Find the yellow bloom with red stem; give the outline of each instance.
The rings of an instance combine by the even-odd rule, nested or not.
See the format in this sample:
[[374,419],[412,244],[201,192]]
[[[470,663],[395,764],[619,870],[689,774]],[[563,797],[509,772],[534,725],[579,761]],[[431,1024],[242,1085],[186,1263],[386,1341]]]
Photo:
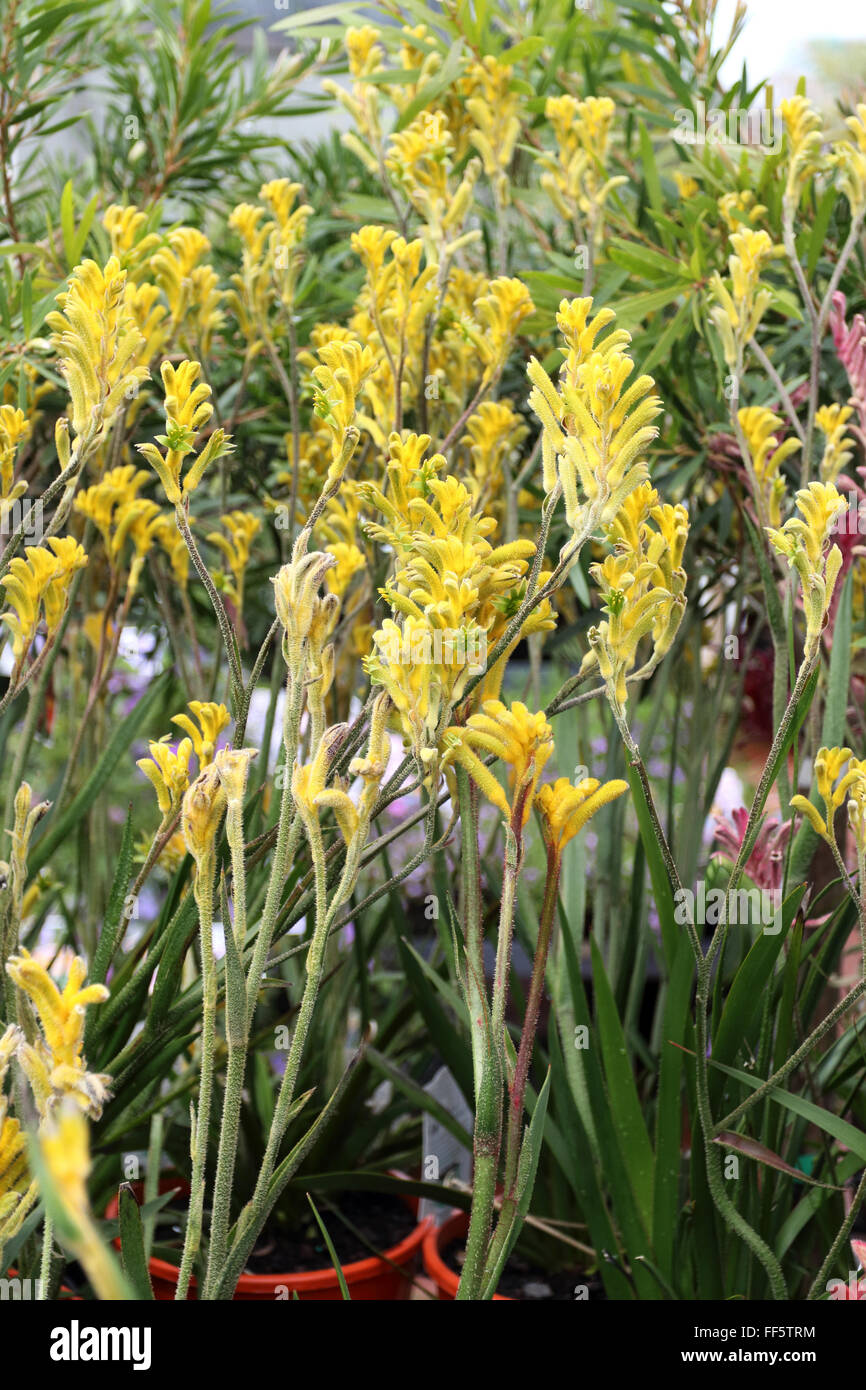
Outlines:
[[[531,810],[536,786],[546,763],[553,752],[553,732],[543,712],[532,714],[522,702],[514,702],[509,708],[497,700],[484,701],[480,712],[471,715],[465,726],[448,729],[443,740],[446,751],[445,761],[461,763],[486,797],[502,812],[505,819],[521,828],[525,826]],[[493,754],[506,765],[510,802],[498,780],[482,760],[479,751]]]
[[619,778],[603,783],[593,778],[586,778],[574,784],[564,777],[540,787],[534,802],[540,816],[544,840],[558,855],[596,813],[628,790],[628,784]]

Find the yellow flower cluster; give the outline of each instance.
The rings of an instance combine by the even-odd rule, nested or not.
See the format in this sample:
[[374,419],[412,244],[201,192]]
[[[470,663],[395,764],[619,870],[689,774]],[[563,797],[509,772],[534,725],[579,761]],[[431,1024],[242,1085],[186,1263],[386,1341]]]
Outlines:
[[[463,765],[485,795],[517,829],[525,826],[531,811],[537,785],[545,765],[554,750],[553,732],[543,713],[532,714],[522,702],[515,702],[510,709],[498,700],[487,700],[479,711],[471,715],[463,727],[449,729],[445,736],[446,757]],[[510,800],[493,774],[477,754],[479,749],[500,759],[506,766]]]
[[780,108],[788,140],[788,167],[785,191],[785,202],[791,210],[796,206],[803,188],[808,179],[822,167],[821,152],[822,137],[821,118],[807,98],[800,94],[782,101]]
[[820,464],[820,477],[824,483],[835,483],[840,474],[846,467],[854,454],[854,440],[844,432],[853,414],[853,407],[846,405],[833,404],[820,407],[815,416],[815,425],[824,437],[824,447]]
[[244,578],[251,556],[252,542],[261,529],[261,523],[257,517],[240,509],[220,516],[220,521],[226,533],[210,532],[206,539],[221,551],[232,580],[222,586],[235,604],[238,614],[242,614],[244,595]]
[[75,573],[88,563],[88,557],[79,543],[68,537],[50,537],[46,546],[26,547],[24,556],[15,556],[10,563],[8,572],[0,578],[8,602],[14,612],[1,614],[0,621],[6,623],[12,635],[13,652],[17,665],[21,664],[35,637],[40,621],[44,618],[46,635],[49,640],[58,628],[66,610],[69,588]]
[[504,480],[504,465],[509,455],[518,453],[520,446],[528,433],[528,428],[509,400],[502,398],[497,401],[483,401],[467,420],[463,442],[467,444],[471,463],[471,473],[466,483],[473,489],[476,507],[479,511],[491,503],[502,491]]
[[217,288],[218,276],[209,264],[199,264],[212,248],[209,239],[194,227],[179,227],[168,233],[165,244],[150,259],[150,269],[168,304],[172,323],[172,330],[187,351],[191,346],[196,352],[208,355],[213,334],[223,321],[220,305],[223,295]]
[[166,518],[153,500],[139,497],[138,493],[150,476],[145,470],[136,470],[133,465],[122,465],[107,471],[99,482],[80,492],[75,499],[75,510],[92,521],[102,536],[110,563],[114,568],[118,565],[127,541],[132,541],[133,558],[127,583],[127,590],[135,590],[146,557],[155,541],[163,537]]
[[[497,527],[494,518],[475,512],[473,494],[454,476],[439,478],[436,471],[445,463],[440,455],[424,460],[430,436],[391,436],[387,495],[373,485],[361,485],[361,494],[385,517],[387,525],[367,524],[369,534],[391,546],[395,553],[395,575],[381,592],[402,622],[388,619],[373,636],[374,650],[364,663],[372,680],[385,686],[400,717],[405,737],[418,758],[427,763],[433,758],[443,724],[461,697],[471,673],[485,669],[487,651],[498,642],[524,595],[520,584],[536,546],[528,539],[494,547],[488,538]],[[487,673],[481,694],[496,695],[507,658],[519,637],[554,626],[548,603],[537,606],[512,644]]]
[[22,1036],[17,1026],[11,1024],[0,1037],[0,1258],[5,1244],[15,1236],[36,1199],[37,1191],[35,1181],[31,1181],[28,1170],[26,1136],[22,1131],[19,1120],[8,1114],[8,1103],[4,1088],[6,1076],[11,1062],[20,1047]]
[[148,366],[141,360],[144,339],[128,307],[125,295],[127,277],[116,258],[111,256],[103,269],[91,259],[74,268],[68,290],[57,296],[58,310],[48,314],[45,321],[53,331],[51,343],[59,357],[72,402],[72,427],[80,457],[94,448],[126,401],[136,396],[139,384],[149,376]]
[[833,146],[829,159],[830,166],[837,171],[837,184],[849,202],[852,218],[859,221],[866,212],[866,102],[856,105],[855,114],[846,118],[845,124],[852,139],[844,139]]
[[[627,783],[618,779],[602,784],[590,777],[572,785],[567,777],[537,788],[542,772],[554,749],[553,732],[543,713],[534,714],[520,701],[508,707],[496,700],[488,701],[461,727],[450,728],[445,735],[445,765],[460,763],[517,834],[524,829],[534,804],[539,813],[544,841],[558,860],[565,846],[597,811],[627,791]],[[507,775],[508,795],[480,754],[491,754],[504,763]]]
[[164,822],[176,813],[189,786],[189,764],[194,753],[201,772],[213,761],[216,751],[216,741],[232,720],[224,704],[194,700],[187,705],[193,716],[182,713],[170,719],[186,734],[174,751],[170,745],[170,735],[149,743],[149,756],[138,760],[136,764],[152,784],[156,792],[159,809]]
[[551,125],[557,146],[556,156],[543,152],[538,159],[545,171],[541,177],[541,184],[556,208],[570,224],[580,217],[591,230],[593,241],[597,247],[603,238],[603,214],[605,205],[612,192],[627,180],[622,176],[609,176],[607,168],[611,130],[616,112],[615,103],[607,97],[589,97],[581,101],[567,93],[546,99],[545,116]]
[[598,335],[614,321],[614,311],[605,308],[591,319],[592,299],[562,300],[556,320],[567,347],[558,390],[535,357],[527,370],[532,386],[529,401],[542,423],[543,484],[546,493],[551,494],[559,483],[565,500],[566,518],[576,538],[586,538],[598,525],[613,522],[627,497],[648,477],[647,464],[640,456],[658,432],[652,423],[661,411],[661,400],[652,394],[653,378],[643,374],[627,385],[636,365],[623,349],[631,339],[624,330],[614,330],[597,343]]
[[567,844],[573,839],[597,811],[623,794],[627,789],[627,783],[621,779],[613,779],[602,784],[595,778],[585,778],[572,785],[568,778],[559,778],[554,783],[543,785],[536,798],[536,807],[542,819],[542,828],[545,841],[559,856]]
[[88,1006],[105,1001],[109,992],[103,984],[85,985],[87,969],[85,961],[76,956],[71,963],[66,984],[61,991],[43,966],[22,947],[19,954],[11,956],[6,965],[7,972],[19,990],[31,1000],[38,1014],[42,1036],[31,1043],[22,1040],[18,1049],[18,1058],[28,1078],[41,1117],[45,1119],[62,1100],[72,1100],[84,1114],[98,1119],[108,1096],[109,1076],[88,1072],[83,1054],[85,1013]]
[[20,445],[30,437],[32,426],[24,412],[19,408],[6,404],[0,406],[0,500],[11,503],[26,492],[26,484],[22,481],[13,488],[13,479],[16,454]]
[[831,602],[836,581],[842,562],[841,550],[831,540],[836,521],[847,508],[847,503],[833,484],[813,482],[796,493],[795,504],[801,516],[788,518],[781,528],[766,527],[771,544],[799,574],[807,625],[805,640],[805,659],[810,659],[816,650]]
[[214,430],[182,481],[181,468],[186,457],[195,451],[196,435],[214,412],[210,403],[211,387],[203,382],[196,385],[201,369],[199,362],[186,360],[174,366],[165,359],[160,367],[165,393],[166,435],[157,436],[157,442],[165,447],[164,455],[153,443],[139,444],[137,448],[157,472],[169,502],[177,506],[196,488],[209,464],[232,450],[234,446],[221,428]]
[[392,132],[385,166],[394,183],[404,191],[410,202],[423,219],[432,254],[427,257],[435,260],[446,253],[450,258],[460,247],[480,238],[480,231],[473,230],[460,237],[460,230],[471,208],[475,186],[480,170],[480,161],[470,160],[456,189],[451,183],[455,144],[443,111],[425,111],[401,131]]
[[775,431],[783,424],[782,420],[766,407],[747,407],[739,410],[737,418],[746,442],[759,515],[766,518],[775,527],[781,524],[781,502],[785,494],[785,480],[780,470],[782,463],[802,447],[798,438],[792,437],[780,443]]
[[768,213],[766,206],[757,202],[755,193],[750,189],[728,192],[718,199],[718,208],[730,233],[740,232],[744,225],[751,227]]
[[350,777],[361,777],[362,788],[357,806],[349,795],[347,782],[336,775],[327,786],[331,764],[345,737],[346,727],[338,724],[322,734],[313,762],[296,766],[293,774],[292,792],[302,820],[315,832],[318,826],[320,812],[327,809],[333,812],[347,849],[358,851],[366,841],[370,822],[390,755],[390,740],[386,730],[389,707],[388,695],[381,693],[373,703],[367,755],[351,760],[348,770]]
[[497,201],[503,207],[508,201],[508,172],[521,128],[521,107],[519,97],[513,86],[514,68],[488,54],[480,61],[470,65],[465,75],[471,94],[465,99],[465,106],[475,125],[470,137],[482,160],[485,174],[491,181]]
[[[833,748],[821,747],[815,758],[814,770],[818,793],[824,803],[825,813],[824,818],[811,801],[799,794],[791,799],[790,806],[806,817],[818,835],[831,844],[835,844],[835,814],[846,801],[849,824],[860,855],[866,854],[866,760],[857,760],[849,748]],[[839,778],[847,763],[849,769]]]
[[352,340],[325,343],[318,351],[319,363],[312,372],[317,387],[315,409],[327,430],[331,440],[330,459],[325,484],[331,484],[341,477],[348,463],[359,436],[353,426],[358,395],[364,382],[374,368],[375,355],[371,347]]
[[356,130],[344,133],[341,139],[343,144],[356,155],[367,170],[375,175],[381,172],[383,160],[383,143],[381,125],[382,88],[378,85],[365,80],[384,69],[384,50],[381,44],[379,30],[369,25],[359,27],[350,26],[345,33],[345,44],[352,87],[350,92],[336,82],[328,80],[322,83],[323,90],[336,98],[352,117]]
[[761,284],[761,275],[767,263],[781,254],[781,248],[775,247],[766,231],[743,228],[730,236],[733,251],[728,261],[731,283],[730,290],[716,271],[710,279],[711,295],[716,302],[710,310],[709,315],[719,334],[726,362],[732,370],[738,369],[745,346],[754,335],[771,301],[771,291]]
[[[660,504],[655,490],[646,482],[632,493],[609,528],[608,536],[615,549],[604,561],[589,568],[602,596],[606,620],[588,630],[589,650],[580,669],[585,672],[597,665],[614,710],[622,717],[627,699],[627,679],[647,676],[670,649],[685,609],[686,574],[681,565],[688,534],[688,513],[683,505]],[[651,638],[652,650],[649,660],[635,673],[638,651],[643,638]]]

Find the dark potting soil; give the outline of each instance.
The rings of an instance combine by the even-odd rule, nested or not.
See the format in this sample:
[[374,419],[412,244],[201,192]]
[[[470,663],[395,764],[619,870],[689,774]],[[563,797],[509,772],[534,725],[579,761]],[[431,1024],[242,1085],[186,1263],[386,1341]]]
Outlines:
[[[365,1190],[329,1196],[329,1206],[323,1198],[313,1198],[342,1266],[369,1258],[396,1246],[409,1236],[417,1225],[417,1217],[399,1197]],[[290,1227],[276,1224],[264,1232],[245,1266],[245,1272],[253,1274],[295,1273],[333,1268],[331,1258],[313,1214],[307,1205]],[[173,1201],[162,1212],[163,1220],[156,1228],[154,1254],[179,1265],[183,1239],[183,1204]],[[178,1224],[171,1224],[171,1214],[177,1211]]]
[[[512,1254],[507,1262],[496,1292],[515,1301],[575,1301],[577,1287],[588,1289],[589,1299],[594,1300],[605,1297],[601,1283],[577,1270],[560,1270],[552,1273],[534,1266],[518,1254]],[[459,1237],[447,1245],[441,1253],[442,1261],[456,1274],[461,1274],[465,1251],[465,1240]]]
[[[399,1244],[411,1234],[417,1223],[416,1217],[401,1199],[390,1194],[367,1191],[352,1191],[333,1197],[327,1206],[323,1200],[316,1200],[317,1208],[342,1266],[369,1258]],[[246,1268],[247,1272],[257,1274],[312,1271],[332,1267],[331,1258],[312,1212],[307,1208],[288,1229],[275,1228],[265,1232],[249,1258]]]

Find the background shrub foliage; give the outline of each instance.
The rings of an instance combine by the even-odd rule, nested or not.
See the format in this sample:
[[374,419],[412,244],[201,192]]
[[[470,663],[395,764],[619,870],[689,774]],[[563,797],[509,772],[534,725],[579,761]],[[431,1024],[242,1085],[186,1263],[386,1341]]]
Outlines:
[[[426,1080],[446,1062],[475,1113],[475,1188],[452,1196],[473,1213],[461,1297],[490,1297],[515,1237],[542,1267],[589,1271],[612,1299],[819,1297],[850,1265],[848,1242],[864,1192],[861,1013],[866,935],[862,496],[866,410],[862,226],[866,204],[866,107],[818,115],[802,92],[775,111],[772,92],[746,74],[725,90],[718,74],[739,33],[717,34],[714,3],[482,3],[337,5],[276,19],[287,51],[272,59],[260,37],[239,65],[236,25],[202,0],[155,0],[120,16],[113,4],[10,1],[0,34],[0,467],[6,646],[0,722],[5,820],[0,1228],[6,1259],[56,1290],[73,1256],[100,1297],[145,1288],[161,1164],[193,1182],[181,1284],[195,1271],[204,1297],[228,1297],[266,1220],[293,1223],[302,1196],[419,1172]],[[127,1207],[123,1271],[109,1254],[99,1216],[135,1154],[146,1155],[143,1233]],[[712,889],[776,891],[774,922],[699,919],[694,904]],[[486,643],[486,671],[430,655],[429,639],[444,630]],[[323,109],[341,119],[322,139],[298,139],[292,121]],[[706,829],[720,803],[730,823]]]

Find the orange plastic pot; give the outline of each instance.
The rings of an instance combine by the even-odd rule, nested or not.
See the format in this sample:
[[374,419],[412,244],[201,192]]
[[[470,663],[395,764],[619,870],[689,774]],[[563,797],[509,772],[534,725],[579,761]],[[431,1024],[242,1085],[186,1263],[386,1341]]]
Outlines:
[[[455,1300],[460,1277],[442,1260],[442,1252],[456,1239],[464,1239],[468,1233],[469,1214],[456,1208],[439,1227],[434,1226],[425,1236],[422,1249],[424,1270],[436,1286],[439,1300]],[[506,1296],[495,1293],[493,1301],[513,1301]]]
[[[408,1298],[411,1288],[411,1276],[419,1258],[422,1245],[432,1226],[432,1218],[424,1218],[404,1240],[379,1256],[350,1263],[341,1267],[352,1301],[396,1301]],[[233,1301],[266,1301],[293,1300],[296,1294],[300,1301],[342,1301],[342,1295],[337,1274],[332,1266],[320,1270],[269,1274],[241,1274],[235,1292]],[[149,1268],[154,1295],[159,1302],[175,1299],[179,1269],[167,1261],[151,1256]],[[189,1195],[189,1184],[182,1179],[164,1178],[159,1183],[159,1194],[174,1191]],[[120,1199],[115,1195],[106,1210],[106,1219],[117,1219]],[[197,1298],[197,1282],[192,1277],[188,1294],[189,1301]],[[143,1183],[132,1183],[137,1200],[142,1199]],[[417,1198],[408,1198],[406,1203],[417,1213]],[[119,1248],[119,1238],[114,1244]]]

